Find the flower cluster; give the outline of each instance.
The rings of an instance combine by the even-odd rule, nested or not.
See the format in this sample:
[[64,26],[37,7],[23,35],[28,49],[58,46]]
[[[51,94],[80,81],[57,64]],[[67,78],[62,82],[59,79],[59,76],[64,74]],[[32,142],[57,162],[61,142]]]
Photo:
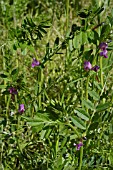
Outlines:
[[[14,100],[14,96],[18,94],[18,92],[16,88],[12,87],[11,86],[8,90],[11,95],[12,100]],[[19,107],[18,113],[19,111],[19,113],[23,113],[25,111],[24,104],[20,104]],[[12,113],[11,115],[13,115]]]
[[84,64],[84,69],[87,71],[92,70],[96,72],[97,72],[100,67],[96,65],[93,67],[92,66],[90,62],[89,61],[85,61]]
[[[11,95],[12,99],[14,100],[15,97],[14,96],[18,94],[18,92],[16,88],[12,87],[11,86],[8,90]],[[33,59],[31,66],[33,68],[40,65],[40,62],[34,58]],[[24,104],[20,104],[19,107],[18,111],[19,113],[23,113],[25,110]]]
[[108,46],[107,43],[103,42],[101,44],[100,42],[99,48],[103,51],[100,52],[100,56],[104,56],[104,58],[108,58],[107,54],[107,50]]
[[[104,42],[100,43],[99,48],[100,50],[101,48],[100,56],[104,56],[104,58],[108,58],[107,54],[107,50],[108,46],[107,43]],[[97,72],[100,67],[97,65],[96,64],[93,68],[92,66],[90,62],[91,61],[85,61],[84,64],[84,70],[89,71],[89,70],[93,70],[93,71]]]

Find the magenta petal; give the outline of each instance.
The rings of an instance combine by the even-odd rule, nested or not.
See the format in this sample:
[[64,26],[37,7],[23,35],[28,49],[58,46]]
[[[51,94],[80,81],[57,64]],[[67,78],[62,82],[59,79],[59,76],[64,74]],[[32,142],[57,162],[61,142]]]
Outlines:
[[103,56],[107,54],[107,50],[104,50],[103,52]]
[[19,110],[17,110],[21,113],[23,113],[25,111],[24,104],[20,104],[19,106]]
[[84,64],[84,68],[86,71],[91,70],[92,66],[90,62],[89,61],[85,61]]
[[108,56],[106,55],[104,55],[104,58],[108,58]]
[[80,150],[81,146],[83,146],[83,143],[81,141],[80,143],[75,146],[77,146],[77,150]]
[[17,90],[13,87],[11,87],[7,90],[9,90],[10,94],[17,95],[18,94]]
[[105,51],[100,52],[100,56],[104,56],[104,58],[108,58],[107,54],[107,50],[103,50]]
[[78,144],[74,143],[73,145],[77,147],[75,148],[78,150],[80,150],[81,146],[83,146],[83,144],[84,143],[80,142]]
[[100,56],[103,56],[103,52],[104,51],[100,52]]
[[96,65],[94,67],[93,66],[91,70],[94,70],[96,73],[100,67]]
[[32,61],[32,65],[31,65],[34,69],[35,65]]
[[102,50],[106,50],[107,47],[108,49],[108,47],[107,43],[103,42],[101,44],[100,42],[99,48]]
[[34,58],[33,57],[33,61],[31,65],[34,69],[35,66],[39,66],[40,64],[40,62]]

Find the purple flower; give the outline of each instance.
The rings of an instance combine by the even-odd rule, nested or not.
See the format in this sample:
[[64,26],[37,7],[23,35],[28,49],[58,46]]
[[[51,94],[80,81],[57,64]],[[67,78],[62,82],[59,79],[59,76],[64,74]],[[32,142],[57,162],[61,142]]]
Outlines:
[[35,66],[39,66],[40,64],[40,62],[34,58],[33,57],[33,61],[31,65],[34,69]]
[[85,61],[84,64],[84,68],[86,71],[91,70],[92,66],[90,62],[89,61]]
[[78,143],[80,144],[75,144],[74,142],[74,146],[76,146],[77,150],[80,150],[81,146],[83,146],[83,143],[81,142]]
[[19,94],[18,93],[17,90],[13,87],[11,87],[7,90],[9,90],[10,94],[15,95]]
[[94,67],[93,66],[91,70],[94,70],[96,73],[100,67],[96,65]]
[[99,48],[103,51],[107,49],[105,48],[109,48],[108,47],[107,43],[103,42],[101,44],[100,42]]
[[107,50],[106,50],[108,47],[107,43],[103,42],[99,45],[99,48],[103,51],[100,52],[100,56],[104,56],[104,58],[108,58],[107,54]]
[[102,50],[104,51],[100,52],[100,56],[104,56],[104,58],[108,58],[107,54],[107,50]]
[[24,104],[20,104],[19,107],[19,108],[18,112],[23,113],[25,111]]

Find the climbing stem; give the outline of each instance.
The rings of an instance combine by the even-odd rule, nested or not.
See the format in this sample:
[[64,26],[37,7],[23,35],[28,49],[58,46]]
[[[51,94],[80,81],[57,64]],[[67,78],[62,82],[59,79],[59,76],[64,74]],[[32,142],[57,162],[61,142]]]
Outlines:
[[79,139],[80,137],[80,136],[78,132],[74,126],[69,123],[67,125],[72,128],[78,137]]
[[[66,37],[68,33],[69,23],[69,0],[66,0]],[[66,48],[66,54],[65,65],[65,69],[66,71],[68,61],[69,53],[68,44]]]
[[102,61],[102,57],[100,57],[100,72],[101,82],[102,88],[103,86],[103,74]]
[[43,74],[42,70],[43,72],[42,68],[39,67],[38,77],[39,91],[38,90],[39,96],[38,100],[39,102],[39,108],[40,110],[42,105],[41,102],[42,104],[41,97],[42,86],[43,80]]
[[80,159],[79,166],[78,170],[81,170],[82,166],[83,153],[83,146],[81,146],[80,151]]
[[[86,81],[86,100],[88,100],[88,93],[89,81],[89,77],[90,79],[89,74]],[[88,108],[86,108],[86,112],[88,113]]]

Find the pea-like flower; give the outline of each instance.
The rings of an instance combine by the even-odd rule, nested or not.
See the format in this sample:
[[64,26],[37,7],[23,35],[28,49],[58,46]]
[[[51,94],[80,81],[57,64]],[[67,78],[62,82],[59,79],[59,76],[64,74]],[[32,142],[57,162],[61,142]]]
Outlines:
[[18,113],[19,111],[19,113],[23,113],[25,110],[24,104],[20,104],[19,107]]
[[15,87],[11,87],[7,90],[9,90],[10,94],[15,95],[17,95],[18,94],[17,89],[13,88]]
[[79,150],[80,150],[81,146],[83,146],[83,144],[84,143],[80,142],[77,144],[74,143],[74,146],[76,146],[76,149]]
[[107,49],[108,47],[107,43],[103,42],[101,44],[100,42],[99,48],[103,51]]
[[104,56],[104,58],[108,58],[107,54],[107,50],[103,50],[105,51],[100,52],[100,56]]
[[85,61],[84,64],[84,69],[87,71],[91,70],[92,66],[90,62],[89,61]]
[[95,71],[96,73],[100,67],[96,65],[94,67],[93,66],[91,70]]
[[39,66],[40,64],[40,62],[34,58],[33,59],[31,66],[34,68],[35,66]]
[[100,42],[99,48],[103,51],[100,52],[100,56],[104,56],[104,58],[108,58],[107,54],[107,50],[108,46],[107,43],[103,42],[101,44]]

